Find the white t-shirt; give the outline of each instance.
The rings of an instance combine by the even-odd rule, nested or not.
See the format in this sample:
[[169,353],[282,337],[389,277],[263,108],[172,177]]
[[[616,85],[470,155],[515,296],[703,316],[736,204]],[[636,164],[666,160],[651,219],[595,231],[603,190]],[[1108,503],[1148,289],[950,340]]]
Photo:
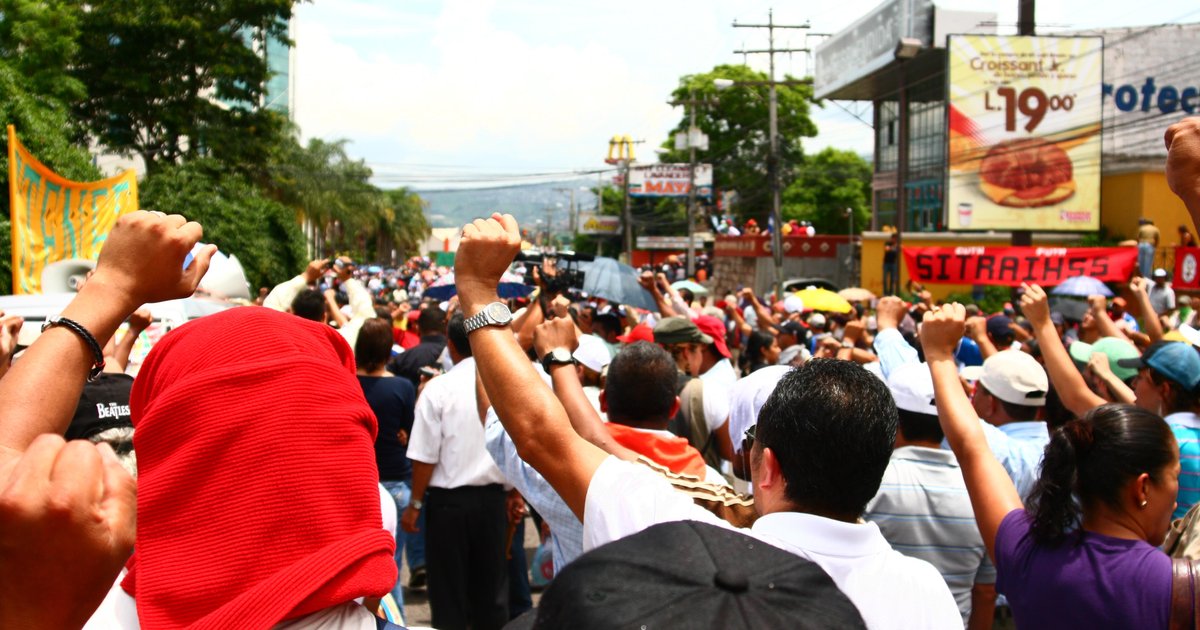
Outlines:
[[483,428],[476,402],[475,387],[475,360],[467,357],[447,372],[428,381],[416,403],[413,426],[407,450],[408,457],[413,460],[435,465],[430,481],[430,487],[446,489],[504,483],[504,476],[487,453]]
[[710,434],[725,424],[729,417],[730,407],[730,390],[737,381],[737,374],[729,360],[722,358],[709,369],[698,377],[704,384],[704,394],[702,402],[706,425]]
[[[875,524],[867,523],[851,524],[802,513],[787,512],[764,515],[750,529],[738,531],[814,562],[828,573],[838,587],[856,606],[869,628],[874,630],[896,628],[941,628],[961,630],[962,622],[957,605],[941,575],[927,562],[902,555],[891,548]],[[694,520],[732,529],[731,525],[693,503],[690,498],[673,490],[667,481],[641,466],[609,457],[597,469],[588,488],[584,516],[584,551],[639,532],[655,524],[683,520]]]

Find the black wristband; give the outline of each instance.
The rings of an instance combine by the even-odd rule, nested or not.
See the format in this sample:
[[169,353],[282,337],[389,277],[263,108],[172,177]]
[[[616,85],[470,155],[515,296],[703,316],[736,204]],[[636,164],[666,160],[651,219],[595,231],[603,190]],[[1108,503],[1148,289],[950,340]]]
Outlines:
[[89,372],[88,381],[95,381],[103,371],[105,364],[103,353],[101,348],[94,336],[82,325],[70,319],[61,316],[48,318],[41,328],[43,332],[54,326],[62,326],[70,330],[83,339],[93,352],[95,362]]

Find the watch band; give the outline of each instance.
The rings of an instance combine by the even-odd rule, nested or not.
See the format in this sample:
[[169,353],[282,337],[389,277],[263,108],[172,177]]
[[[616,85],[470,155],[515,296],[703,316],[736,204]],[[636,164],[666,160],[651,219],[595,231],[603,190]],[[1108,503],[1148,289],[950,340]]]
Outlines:
[[548,373],[553,365],[573,365],[577,363],[570,351],[565,348],[555,348],[544,355],[541,361],[543,369]]
[[485,306],[484,308],[474,315],[465,319],[464,324],[465,331],[469,334],[484,327],[493,325],[498,326],[508,326],[512,320],[511,312],[503,302],[492,302]]

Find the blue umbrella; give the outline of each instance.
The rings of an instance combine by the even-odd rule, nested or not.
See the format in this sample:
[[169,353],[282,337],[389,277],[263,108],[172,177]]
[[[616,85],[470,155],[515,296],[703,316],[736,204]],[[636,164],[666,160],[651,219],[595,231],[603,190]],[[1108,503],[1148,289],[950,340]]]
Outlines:
[[1103,282],[1095,278],[1088,276],[1077,276],[1068,279],[1062,282],[1051,291],[1051,295],[1086,297],[1092,295],[1102,295],[1106,297],[1112,297],[1114,294]]
[[632,306],[646,310],[656,311],[658,307],[651,293],[641,286],[639,279],[639,271],[612,258],[598,257],[585,268],[583,291],[590,294],[618,303]]
[[[528,296],[535,288],[525,284],[519,278],[510,274],[505,274],[498,286],[498,296],[503,299],[510,299]],[[435,283],[424,291],[423,296],[439,300],[447,300],[457,293],[453,271],[435,281]]]

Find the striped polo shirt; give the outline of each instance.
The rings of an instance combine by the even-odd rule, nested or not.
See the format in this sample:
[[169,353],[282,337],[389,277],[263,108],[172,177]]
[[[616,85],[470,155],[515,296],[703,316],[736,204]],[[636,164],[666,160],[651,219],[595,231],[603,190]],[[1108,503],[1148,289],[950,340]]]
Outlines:
[[989,559],[975,520],[969,496],[954,453],[935,448],[907,446],[895,449],[884,474],[878,494],[867,506],[863,519],[875,523],[892,547],[903,554],[930,562],[940,572],[954,596],[965,625],[971,609],[971,590],[974,584],[991,584],[995,582],[995,570]]
[[1179,446],[1181,471],[1179,478],[1179,488],[1177,498],[1177,507],[1172,518],[1180,518],[1188,511],[1190,507],[1200,501],[1200,417],[1191,412],[1178,412],[1166,416],[1165,420],[1170,425]]

